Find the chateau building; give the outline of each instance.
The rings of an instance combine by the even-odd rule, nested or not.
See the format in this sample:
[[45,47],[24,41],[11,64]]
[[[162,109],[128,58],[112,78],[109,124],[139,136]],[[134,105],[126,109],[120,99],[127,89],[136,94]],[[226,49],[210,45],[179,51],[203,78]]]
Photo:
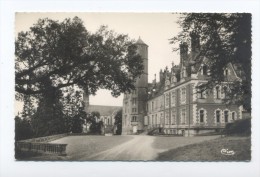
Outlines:
[[123,104],[122,131],[123,134],[135,134],[143,131],[147,131],[157,129],[167,134],[181,134],[184,136],[191,136],[204,133],[218,131],[224,128],[226,124],[237,119],[242,119],[242,106],[238,105],[226,105],[223,100],[228,98],[227,94],[228,89],[227,84],[236,80],[241,81],[242,75],[238,65],[234,65],[230,63],[223,70],[226,81],[210,90],[199,89],[201,84],[207,83],[210,71],[207,64],[210,60],[202,56],[197,61],[200,48],[200,39],[199,35],[195,33],[191,33],[191,49],[188,53],[188,44],[184,43],[180,44],[180,61],[179,65],[174,65],[174,62],[169,70],[167,67],[159,73],[159,79],[158,83],[155,78],[152,83],[148,83],[148,46],[139,38],[136,44],[138,48],[138,53],[142,56],[144,67],[144,72],[137,80],[135,84],[136,89],[129,93],[124,94]]

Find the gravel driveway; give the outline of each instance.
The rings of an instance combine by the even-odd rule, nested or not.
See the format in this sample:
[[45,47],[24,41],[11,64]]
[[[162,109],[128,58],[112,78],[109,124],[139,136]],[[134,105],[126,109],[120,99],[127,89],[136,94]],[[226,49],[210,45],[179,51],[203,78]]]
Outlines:
[[191,144],[213,139],[217,138],[219,136],[183,137],[161,137],[142,135],[130,135],[126,136],[114,136],[110,137],[100,136],[76,136],[66,137],[52,142],[55,143],[68,143],[67,152],[68,155],[65,160],[97,161],[101,161],[103,160],[107,161],[111,160],[124,161],[147,161],[156,159],[158,153],[163,152],[167,150],[172,149]]

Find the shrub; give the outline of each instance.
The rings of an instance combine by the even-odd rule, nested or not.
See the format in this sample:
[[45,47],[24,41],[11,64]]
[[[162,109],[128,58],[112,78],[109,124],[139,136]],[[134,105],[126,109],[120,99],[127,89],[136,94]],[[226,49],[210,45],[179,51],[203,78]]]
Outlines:
[[243,135],[247,136],[251,135],[251,119],[249,118],[245,118],[247,119],[243,119],[237,120],[232,123],[228,123],[225,128],[225,133],[228,135]]

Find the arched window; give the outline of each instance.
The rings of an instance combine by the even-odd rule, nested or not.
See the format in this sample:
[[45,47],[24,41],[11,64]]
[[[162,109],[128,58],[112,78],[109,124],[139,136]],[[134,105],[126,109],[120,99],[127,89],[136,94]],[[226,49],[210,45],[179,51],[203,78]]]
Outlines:
[[216,86],[216,99],[220,99],[220,86]]
[[229,70],[228,69],[224,69],[224,75],[227,76],[229,75]]
[[200,116],[200,123],[203,123],[204,121],[205,115],[203,114],[205,114],[204,110],[200,110],[199,114]]
[[220,110],[216,110],[215,114],[216,116],[216,122],[219,123],[220,123],[221,113],[221,111]]
[[229,119],[229,112],[230,111],[226,110],[224,112],[224,119],[225,123],[227,123]]

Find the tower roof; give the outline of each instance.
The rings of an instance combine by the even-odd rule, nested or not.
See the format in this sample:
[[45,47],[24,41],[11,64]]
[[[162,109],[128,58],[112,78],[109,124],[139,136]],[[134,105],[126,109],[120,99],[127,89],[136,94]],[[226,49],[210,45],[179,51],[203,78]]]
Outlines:
[[136,43],[137,44],[139,44],[148,46],[148,45],[144,43],[142,39],[140,37],[140,35]]

